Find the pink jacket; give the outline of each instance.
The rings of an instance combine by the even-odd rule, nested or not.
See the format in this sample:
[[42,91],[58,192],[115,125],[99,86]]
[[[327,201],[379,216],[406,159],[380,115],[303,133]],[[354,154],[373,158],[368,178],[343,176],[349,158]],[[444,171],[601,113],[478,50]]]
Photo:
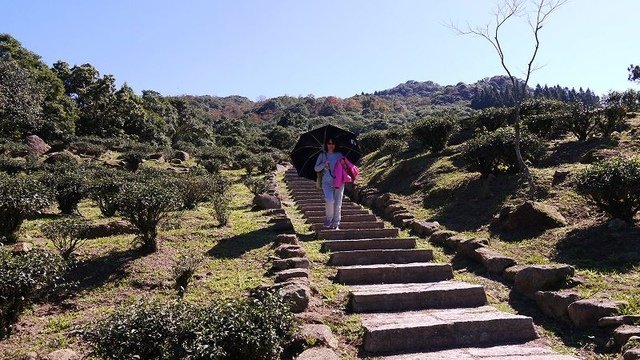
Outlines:
[[350,183],[354,181],[354,180],[350,174],[353,174],[356,178],[359,173],[359,169],[354,165],[345,157],[342,158],[345,160],[345,166],[342,165],[342,161],[340,160],[336,163],[333,171],[334,179],[333,184],[335,188],[339,188],[346,183]]

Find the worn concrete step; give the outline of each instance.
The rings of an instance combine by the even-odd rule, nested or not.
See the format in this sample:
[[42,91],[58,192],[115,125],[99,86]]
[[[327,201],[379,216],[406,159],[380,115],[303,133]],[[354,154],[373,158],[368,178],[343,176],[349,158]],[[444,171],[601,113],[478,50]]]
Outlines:
[[[307,207],[319,207],[324,210],[325,202],[324,198],[320,198],[320,199],[301,201],[296,201],[295,204],[298,208]],[[343,199],[343,207],[349,205],[347,206],[352,206],[362,208],[364,207],[360,205],[351,201],[346,200],[348,199]]]
[[[376,221],[377,219],[374,214],[343,214],[341,218],[341,222],[361,222]],[[316,216],[305,216],[307,222],[312,224],[317,223],[323,223],[325,218],[323,214]]]
[[362,239],[369,238],[395,237],[399,235],[399,229],[395,228],[387,228],[383,229],[355,229],[325,230],[321,230],[317,232],[317,236],[319,239],[334,240]]
[[427,262],[421,263],[397,264],[383,264],[363,265],[343,266],[337,268],[336,281],[343,284],[350,285],[373,284],[408,283],[416,283],[435,282],[453,279],[453,272],[450,264],[439,264]]
[[323,196],[323,192],[319,190],[314,190],[316,191],[293,192],[292,191],[291,196],[295,199],[315,198],[318,196]]
[[460,348],[473,346],[481,347],[522,343],[536,339],[537,335],[530,317],[501,312],[490,306],[483,307],[412,311],[396,313],[385,313],[365,314],[361,316],[362,324],[365,329],[363,345],[365,351],[372,354],[397,353],[402,352]]
[[523,344],[504,345],[485,347],[471,347],[420,353],[414,353],[380,357],[378,358],[382,360],[441,360],[445,359],[466,360],[577,360],[579,359],[568,355],[562,355],[557,353],[549,347],[542,344],[538,344],[539,341],[531,341]]
[[[380,221],[372,221],[368,222],[340,222],[340,229],[380,229],[384,228],[384,223]],[[315,231],[325,230],[323,223],[316,223],[311,225],[311,228]]]
[[[341,214],[343,215],[341,216],[348,215],[354,215],[367,214],[371,213],[367,210],[362,208],[350,208],[352,209],[346,208],[348,209],[342,209]],[[321,210],[302,210],[301,212],[307,217],[313,217],[324,216],[325,214],[325,210],[323,209]]]
[[324,197],[322,193],[318,192],[320,193],[318,193],[314,195],[309,194],[305,195],[299,195],[301,196],[295,195],[290,196],[292,197],[294,201],[298,202],[302,200],[309,200],[320,201],[318,200],[324,201]]
[[380,312],[431,309],[476,307],[486,305],[487,301],[484,286],[454,281],[439,281],[441,282],[429,283],[385,284],[361,285],[350,286],[349,303],[350,309],[355,312]]
[[365,250],[360,250],[333,252],[330,257],[329,265],[337,266],[360,265],[383,264],[389,264],[393,263],[398,264],[402,263],[423,262],[428,262],[433,260],[433,254],[432,250],[422,249],[369,249]]
[[400,238],[394,237],[392,238],[377,238],[348,240],[328,240],[323,242],[322,247],[322,251],[347,251],[373,249],[412,249],[416,247],[417,238],[413,237],[409,238]]

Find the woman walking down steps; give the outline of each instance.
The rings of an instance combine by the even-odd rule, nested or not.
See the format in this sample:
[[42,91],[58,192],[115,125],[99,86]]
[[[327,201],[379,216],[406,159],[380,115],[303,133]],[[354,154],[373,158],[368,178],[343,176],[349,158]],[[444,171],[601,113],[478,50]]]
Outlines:
[[325,145],[325,152],[319,155],[316,161],[314,169],[317,172],[323,171],[322,180],[322,186],[325,202],[325,217],[324,226],[329,228],[338,230],[341,218],[341,214],[342,202],[344,194],[344,183],[340,186],[336,188],[334,185],[334,171],[340,159],[344,157],[342,153],[335,151],[336,147],[336,142],[334,138],[327,138]]

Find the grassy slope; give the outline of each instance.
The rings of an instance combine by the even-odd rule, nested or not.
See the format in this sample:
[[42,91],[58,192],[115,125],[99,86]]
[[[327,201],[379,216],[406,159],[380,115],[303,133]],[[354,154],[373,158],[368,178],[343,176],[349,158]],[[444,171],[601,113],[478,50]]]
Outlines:
[[[640,313],[640,244],[640,231],[639,227],[615,231],[606,226],[606,216],[573,191],[571,177],[559,185],[551,186],[552,176],[557,169],[576,171],[586,166],[579,162],[584,154],[594,148],[610,148],[625,154],[640,154],[640,116],[630,120],[630,130],[624,132],[614,141],[598,139],[580,143],[570,137],[549,143],[548,151],[538,165],[531,169],[541,189],[539,194],[543,202],[555,205],[568,220],[569,226],[536,234],[492,234],[488,228],[491,218],[505,205],[520,203],[526,195],[520,187],[518,175],[500,175],[492,179],[489,186],[490,196],[480,198],[481,188],[480,174],[467,171],[460,156],[461,145],[453,145],[439,154],[405,153],[393,158],[372,153],[363,159],[363,185],[394,194],[416,217],[439,221],[445,227],[473,237],[488,237],[492,247],[524,264],[566,263],[574,266],[584,283],[575,288],[583,297],[606,298],[629,301],[628,313]],[[486,284],[490,301],[505,309],[510,307],[525,311],[533,311],[530,315],[535,317],[549,334],[560,337],[563,343],[575,348],[581,357],[606,358],[607,355],[598,355],[603,346],[588,344],[590,333],[575,333],[567,326],[550,322],[509,295],[503,284],[494,281],[476,264],[453,258],[459,278]],[[475,277],[468,273],[480,274],[482,278]]]
[[[179,252],[187,251],[206,254],[204,263],[196,273],[185,297],[190,302],[206,302],[213,298],[241,296],[246,290],[273,281],[264,275],[269,266],[267,260],[272,251],[270,246],[275,234],[267,226],[268,217],[262,212],[250,211],[252,195],[246,187],[239,182],[241,171],[228,172],[234,180],[229,226],[217,227],[210,204],[205,204],[192,211],[186,211],[168,223],[160,234],[160,251],[143,257],[132,248],[133,235],[116,236],[89,240],[80,251],[81,264],[75,272],[79,287],[72,298],[36,305],[22,315],[17,331],[8,339],[0,342],[0,358],[14,358],[32,351],[42,354],[67,346],[85,353],[88,347],[73,335],[73,330],[94,318],[103,316],[116,307],[142,297],[170,298],[175,296],[172,286],[172,265]],[[41,237],[39,226],[51,218],[28,220],[23,226],[23,238],[31,239],[37,246],[50,246]],[[111,219],[102,219],[99,210],[89,201],[84,201],[80,207],[81,214],[94,222],[105,222]]]

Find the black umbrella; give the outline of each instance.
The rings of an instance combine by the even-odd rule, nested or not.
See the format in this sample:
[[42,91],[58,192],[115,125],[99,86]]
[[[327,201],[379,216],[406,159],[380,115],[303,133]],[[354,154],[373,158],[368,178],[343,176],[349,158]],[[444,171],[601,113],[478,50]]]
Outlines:
[[356,135],[348,131],[332,125],[327,125],[311,130],[311,131],[301,134],[291,153],[291,157],[292,163],[296,169],[299,176],[313,180],[317,179],[314,167],[318,156],[325,150],[324,145],[327,139],[331,138],[335,139],[337,152],[341,152],[351,163],[356,164],[361,157],[362,153],[358,145]]

